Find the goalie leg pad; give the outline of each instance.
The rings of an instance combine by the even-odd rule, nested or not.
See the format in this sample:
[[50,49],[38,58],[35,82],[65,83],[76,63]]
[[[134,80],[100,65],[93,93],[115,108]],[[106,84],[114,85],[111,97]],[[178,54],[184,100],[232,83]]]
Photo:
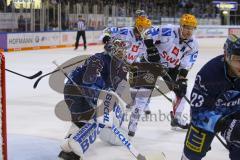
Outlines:
[[[113,132],[111,128],[107,127],[106,127],[102,129],[99,135],[99,138],[103,141],[109,143],[111,145],[117,146],[121,146],[123,145],[121,141],[119,139]],[[128,132],[127,128],[121,127],[122,128],[118,128],[124,136],[125,137],[129,137],[127,136]]]
[[63,151],[68,153],[72,152],[80,157],[84,157],[84,153],[89,149],[91,145],[95,142],[96,138],[100,131],[100,127],[95,123],[87,123],[80,129],[75,126],[73,126],[71,127],[67,137],[65,138],[64,142],[61,146],[61,147]]

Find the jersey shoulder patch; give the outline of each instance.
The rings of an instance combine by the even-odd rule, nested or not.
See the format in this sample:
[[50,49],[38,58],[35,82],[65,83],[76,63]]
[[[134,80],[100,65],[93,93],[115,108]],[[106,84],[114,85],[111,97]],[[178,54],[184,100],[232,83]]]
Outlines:
[[119,32],[121,35],[127,35],[128,33],[128,29],[126,28],[121,28]]
[[172,28],[162,28],[162,34],[160,35],[165,36],[171,36],[172,32]]
[[155,35],[159,34],[160,29],[157,27],[152,27],[152,28],[148,30],[147,34],[149,35],[150,33],[151,36],[155,36]]

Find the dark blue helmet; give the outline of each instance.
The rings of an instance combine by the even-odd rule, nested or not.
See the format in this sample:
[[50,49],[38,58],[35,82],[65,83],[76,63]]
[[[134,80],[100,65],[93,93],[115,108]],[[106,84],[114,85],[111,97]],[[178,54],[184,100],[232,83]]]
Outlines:
[[230,34],[227,39],[224,45],[224,50],[227,55],[227,57],[230,57],[232,55],[239,55],[240,57],[240,38],[233,34]]

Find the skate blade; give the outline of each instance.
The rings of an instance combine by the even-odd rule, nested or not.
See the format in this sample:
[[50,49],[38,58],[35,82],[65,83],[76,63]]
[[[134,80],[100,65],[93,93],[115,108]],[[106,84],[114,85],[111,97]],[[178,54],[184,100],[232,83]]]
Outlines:
[[175,126],[177,127],[171,127],[171,130],[181,132],[187,132],[188,130],[189,129],[185,129]]

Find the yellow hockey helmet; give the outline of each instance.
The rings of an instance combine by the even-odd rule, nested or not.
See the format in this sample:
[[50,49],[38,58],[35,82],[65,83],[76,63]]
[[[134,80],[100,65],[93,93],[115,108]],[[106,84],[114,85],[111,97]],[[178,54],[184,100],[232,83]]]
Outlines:
[[198,24],[197,20],[195,16],[190,14],[183,14],[181,18],[180,19],[180,25],[182,26],[187,25],[185,26],[190,26],[196,28]]
[[139,31],[140,32],[141,32],[151,27],[152,23],[151,20],[148,19],[148,18],[140,16],[141,17],[137,17],[135,20],[135,26]]

